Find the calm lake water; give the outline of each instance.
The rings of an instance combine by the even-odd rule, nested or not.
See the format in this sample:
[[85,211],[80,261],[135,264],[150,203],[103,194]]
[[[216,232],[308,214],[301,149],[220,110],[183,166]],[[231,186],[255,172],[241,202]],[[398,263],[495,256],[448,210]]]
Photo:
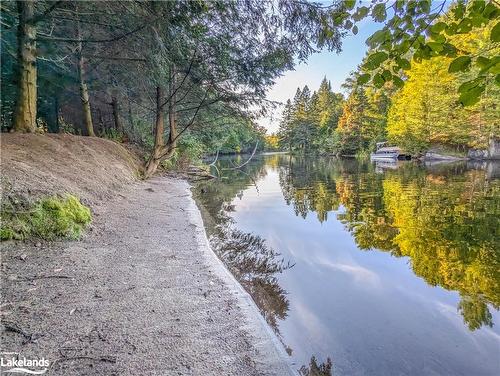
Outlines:
[[500,165],[463,163],[427,166],[409,162],[386,166],[331,158],[304,158],[276,154],[257,156],[241,170],[222,170],[244,161],[247,157],[219,160],[218,166],[223,178],[216,181],[200,182],[195,189],[212,247],[253,298],[266,320],[278,336],[295,366],[304,375],[329,375],[329,358],[335,375],[500,375],[500,179]]

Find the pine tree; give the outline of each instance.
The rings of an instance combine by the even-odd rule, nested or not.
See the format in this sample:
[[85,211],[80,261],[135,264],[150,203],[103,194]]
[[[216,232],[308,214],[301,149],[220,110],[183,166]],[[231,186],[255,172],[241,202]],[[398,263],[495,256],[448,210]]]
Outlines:
[[365,121],[363,114],[366,108],[367,99],[363,89],[357,89],[351,93],[344,105],[342,115],[339,120],[337,131],[340,138],[340,142],[339,153],[346,155],[351,155],[355,154],[366,146],[368,141],[363,133]]

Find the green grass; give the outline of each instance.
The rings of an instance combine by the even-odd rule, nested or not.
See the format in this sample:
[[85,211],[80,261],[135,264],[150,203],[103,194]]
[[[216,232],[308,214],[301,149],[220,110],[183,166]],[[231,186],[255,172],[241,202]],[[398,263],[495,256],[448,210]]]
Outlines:
[[74,239],[78,239],[86,225],[91,222],[91,213],[89,208],[80,203],[78,198],[72,195],[68,195],[62,198],[56,196],[43,199],[39,201],[27,210],[21,211],[9,210],[2,208],[1,213],[0,240],[9,240],[13,239],[20,240],[26,239],[32,237],[50,240],[60,237]]

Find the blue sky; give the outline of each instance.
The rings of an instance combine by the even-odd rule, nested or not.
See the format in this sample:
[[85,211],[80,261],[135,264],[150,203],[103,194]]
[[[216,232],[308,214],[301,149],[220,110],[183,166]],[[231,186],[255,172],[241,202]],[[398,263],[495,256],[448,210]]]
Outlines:
[[[290,71],[286,73],[276,81],[275,85],[268,91],[267,99],[284,103],[288,99],[293,97],[296,91],[297,87],[307,85],[313,91],[318,89],[321,81],[325,76],[331,81],[333,91],[342,92],[341,85],[348,76],[351,71],[355,70],[358,64],[360,64],[367,50],[366,39],[383,25],[376,23],[369,19],[366,19],[358,24],[359,30],[357,36],[351,33],[344,38],[342,44],[342,52],[338,54],[326,51],[310,56],[306,63],[298,64],[294,71]],[[267,128],[269,133],[277,131],[282,108],[277,108],[272,115],[258,120],[259,124]]]

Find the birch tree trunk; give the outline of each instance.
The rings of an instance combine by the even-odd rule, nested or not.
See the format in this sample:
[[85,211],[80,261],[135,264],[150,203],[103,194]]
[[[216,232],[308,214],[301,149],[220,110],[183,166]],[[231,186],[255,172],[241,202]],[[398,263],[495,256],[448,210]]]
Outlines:
[[18,58],[19,70],[17,74],[17,86],[18,92],[14,111],[13,126],[13,130],[17,132],[25,132],[30,133],[35,131],[36,125],[37,103],[37,78],[36,55],[36,25],[32,23],[34,16],[34,0],[26,0],[24,1],[18,1],[17,4],[19,15],[18,36]]

